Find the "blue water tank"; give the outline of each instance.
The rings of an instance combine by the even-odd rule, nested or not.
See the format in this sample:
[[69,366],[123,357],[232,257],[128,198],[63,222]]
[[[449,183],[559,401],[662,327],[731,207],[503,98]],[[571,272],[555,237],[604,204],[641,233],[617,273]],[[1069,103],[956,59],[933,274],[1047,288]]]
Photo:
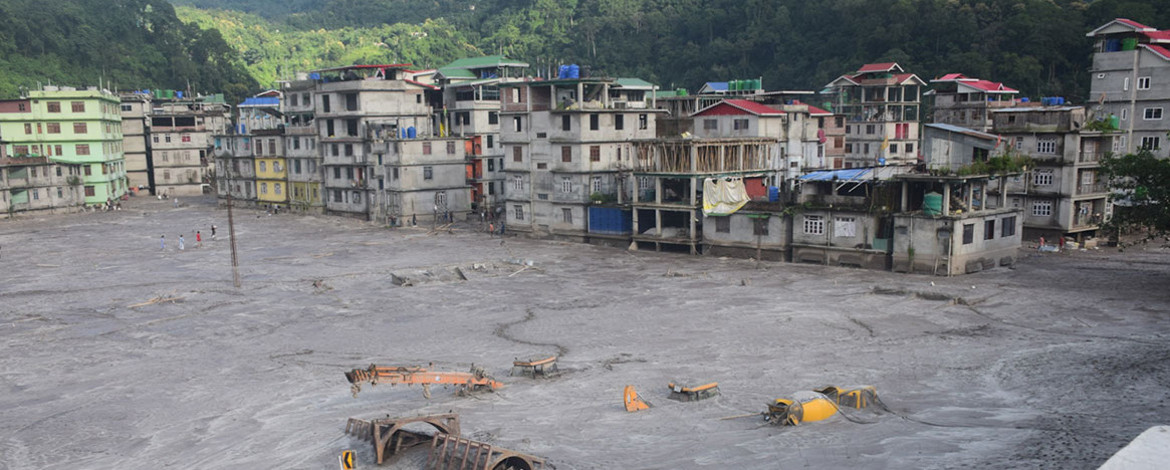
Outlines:
[[568,74],[569,74],[568,78],[573,79],[578,79],[580,75],[580,69],[579,65],[575,64],[571,64],[567,67],[569,67]]
[[176,98],[182,99],[184,95],[184,92],[182,91],[176,91],[175,96],[176,94]]
[[568,78],[569,72],[569,65],[560,65],[558,68],[558,73],[557,78],[561,79]]
[[413,139],[417,137],[417,132],[415,127],[411,126],[407,128],[407,136],[409,139]]
[[771,202],[779,202],[779,187],[775,186],[768,186],[768,200]]
[[310,72],[309,77],[311,80],[319,80],[322,78],[321,77],[320,73],[311,73]]
[[1023,103],[1027,103],[1030,102],[1030,98],[1027,97],[1023,97],[1019,100]]
[[405,128],[401,128],[399,134],[400,134],[399,137],[403,139],[407,138],[407,129]]
[[1057,106],[1058,105],[1064,105],[1065,103],[1065,98],[1063,97],[1057,97],[1055,98]]

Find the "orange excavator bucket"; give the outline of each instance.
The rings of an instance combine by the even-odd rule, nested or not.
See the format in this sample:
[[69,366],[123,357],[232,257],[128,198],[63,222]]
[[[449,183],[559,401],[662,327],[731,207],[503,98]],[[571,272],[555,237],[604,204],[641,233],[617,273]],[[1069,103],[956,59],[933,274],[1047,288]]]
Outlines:
[[635,412],[648,409],[651,407],[650,403],[643,400],[637,393],[632,385],[627,385],[624,390],[623,395],[625,407],[628,412]]

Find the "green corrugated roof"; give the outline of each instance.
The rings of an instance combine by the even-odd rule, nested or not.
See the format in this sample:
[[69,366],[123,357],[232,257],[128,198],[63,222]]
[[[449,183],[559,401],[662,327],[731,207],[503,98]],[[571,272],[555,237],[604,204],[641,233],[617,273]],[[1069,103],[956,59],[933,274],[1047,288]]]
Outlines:
[[501,55],[494,55],[492,56],[486,56],[470,58],[464,58],[456,60],[451,63],[441,67],[440,70],[449,68],[454,69],[471,69],[489,67],[496,67],[505,65],[526,67],[529,65],[522,62],[511,60]]
[[468,69],[443,67],[438,69],[438,73],[447,78],[468,79],[473,79],[477,76]]
[[643,88],[652,89],[654,85],[644,80],[637,78],[617,78],[614,82],[618,85],[625,88]]

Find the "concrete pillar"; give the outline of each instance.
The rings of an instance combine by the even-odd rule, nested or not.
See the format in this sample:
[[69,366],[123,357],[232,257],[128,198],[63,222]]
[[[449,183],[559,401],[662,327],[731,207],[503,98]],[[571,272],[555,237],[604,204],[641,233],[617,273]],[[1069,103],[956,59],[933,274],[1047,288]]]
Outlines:
[[901,193],[900,212],[908,212],[908,204],[909,186],[907,181],[903,181],[901,185]]
[[949,215],[950,211],[950,202],[951,192],[949,183],[944,183],[944,187],[942,205],[942,212],[944,216]]

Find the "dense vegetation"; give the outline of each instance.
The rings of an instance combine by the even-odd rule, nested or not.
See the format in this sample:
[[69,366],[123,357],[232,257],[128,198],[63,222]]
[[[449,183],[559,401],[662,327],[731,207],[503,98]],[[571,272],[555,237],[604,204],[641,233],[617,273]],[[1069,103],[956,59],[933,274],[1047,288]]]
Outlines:
[[[800,0],[299,0],[175,0],[185,4],[250,11],[266,19],[216,13],[254,31],[231,31],[219,19],[216,25],[241,50],[254,51],[252,71],[263,81],[270,80],[277,63],[343,64],[357,55],[372,59],[370,42],[388,43],[382,57],[435,66],[453,57],[448,54],[475,49],[488,53],[502,52],[543,69],[561,62],[589,63],[594,71],[616,76],[638,76],[668,87],[698,88],[704,81],[763,76],[765,87],[815,89],[864,63],[892,60],[927,79],[952,71],[1002,81],[1032,96],[1059,95],[1082,100],[1087,93],[1091,43],[1084,34],[1115,17],[1127,17],[1156,27],[1170,28],[1170,2],[1151,0],[833,0],[811,2]],[[321,42],[336,42],[365,52],[348,55],[315,46],[296,51],[272,49],[249,38],[265,33],[284,41],[303,41],[304,31],[313,31]],[[390,43],[385,38],[402,36],[404,24],[440,40]],[[202,18],[201,25],[215,24]]]
[[169,3],[159,0],[0,0],[0,18],[5,18],[5,26],[0,29],[0,98],[16,98],[20,87],[35,87],[38,82],[77,86],[99,85],[99,80],[109,88],[119,87],[123,89],[155,88],[191,89],[202,92],[224,92],[234,96],[242,96],[256,88],[256,83],[238,62],[236,52],[222,40],[218,32],[204,30],[180,21]]

